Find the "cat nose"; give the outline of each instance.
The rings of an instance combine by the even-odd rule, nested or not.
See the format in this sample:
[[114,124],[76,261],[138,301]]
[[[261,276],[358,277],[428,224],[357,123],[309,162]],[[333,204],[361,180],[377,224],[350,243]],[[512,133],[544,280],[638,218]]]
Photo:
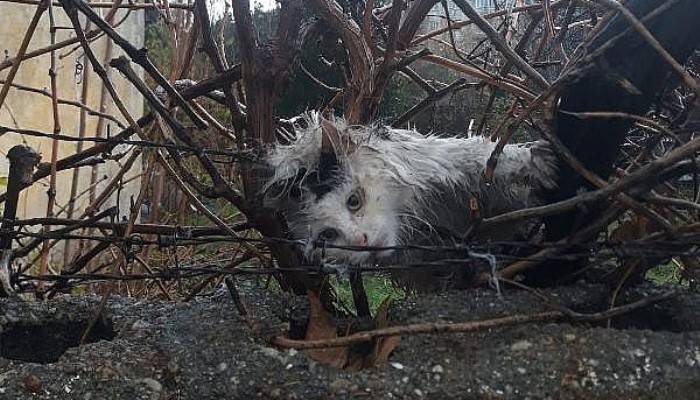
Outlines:
[[367,235],[364,233],[358,237],[357,241],[356,241],[358,246],[364,246],[367,244],[368,240]]

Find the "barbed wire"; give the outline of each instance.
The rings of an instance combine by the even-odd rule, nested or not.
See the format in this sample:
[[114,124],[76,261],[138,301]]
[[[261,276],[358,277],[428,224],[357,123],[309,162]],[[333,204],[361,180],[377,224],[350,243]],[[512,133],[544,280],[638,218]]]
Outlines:
[[262,163],[259,152],[255,148],[243,150],[224,150],[201,147],[194,147],[180,144],[170,143],[164,143],[148,140],[119,139],[108,135],[107,137],[78,137],[67,135],[48,133],[30,129],[16,128],[4,126],[0,126],[0,135],[7,133],[11,133],[36,137],[49,138],[62,141],[73,142],[83,142],[104,143],[114,145],[131,145],[141,147],[170,149],[193,154],[195,155],[204,154],[229,157],[237,161],[242,161]]
[[[242,275],[271,275],[283,273],[298,272],[321,275],[342,275],[350,271],[354,271],[366,273],[383,273],[397,271],[414,270],[418,268],[454,267],[462,267],[467,268],[475,266],[475,261],[490,263],[472,252],[464,257],[386,265],[349,265],[332,262],[328,263],[304,264],[297,267],[276,266],[272,268],[255,266],[242,266],[228,267],[223,264],[210,262],[187,264],[160,268],[158,272],[148,273],[127,273],[121,274],[99,273],[77,273],[36,275],[24,273],[16,275],[17,282],[22,283],[33,281],[51,281],[70,286],[103,281],[125,281],[158,280],[170,281],[215,276]],[[503,254],[488,254],[500,261],[508,261],[527,260],[540,262],[550,260],[566,260],[582,256],[589,256],[590,264],[601,264],[615,257],[615,253],[605,252],[599,247],[596,252],[590,251],[569,253],[559,256],[536,257],[518,256]],[[693,250],[666,252],[653,249],[636,254],[635,257],[648,257],[657,258],[690,256],[697,257],[700,253],[700,249],[695,241]],[[489,271],[498,280],[498,270]],[[627,244],[616,244],[615,248],[627,247]]]
[[[275,237],[251,238],[228,236],[206,236],[194,238],[176,235],[162,235],[154,234],[157,239],[145,239],[141,234],[135,234],[128,236],[102,236],[62,233],[40,232],[15,232],[15,237],[19,239],[23,237],[60,240],[76,239],[102,242],[121,243],[132,246],[154,245],[160,247],[194,246],[217,243],[254,243],[267,245],[278,244],[297,246],[301,248],[306,248],[310,245],[315,249],[335,249],[354,252],[381,252],[389,250],[400,251],[452,252],[487,251],[502,247],[538,249],[565,247],[570,245],[548,242],[533,243],[528,241],[505,240],[482,242],[475,244],[461,244],[457,243],[438,245],[407,244],[390,246],[367,246],[339,245],[316,240],[280,238]],[[643,253],[653,251],[652,246],[660,246],[670,247],[679,246],[700,246],[700,233],[692,232],[674,239],[657,239],[649,240],[639,239],[627,240],[623,242],[612,240],[603,240],[583,245],[591,251],[599,251],[602,247],[620,250],[627,248],[631,251]]]
[[[541,257],[513,254],[524,249],[530,251],[571,247],[560,243],[534,243],[519,241],[495,241],[483,243],[440,245],[417,245],[411,244],[392,246],[359,246],[339,245],[315,241],[268,237],[264,238],[250,238],[226,236],[217,236],[194,238],[184,238],[177,235],[155,235],[157,239],[146,239],[142,235],[118,236],[99,236],[62,233],[16,232],[16,240],[24,237],[59,240],[85,240],[112,243],[128,253],[147,245],[154,245],[161,248],[198,246],[219,243],[243,243],[268,245],[279,244],[294,246],[300,249],[308,249],[310,244],[312,250],[335,249],[352,252],[373,253],[390,250],[397,253],[418,252],[437,254],[457,254],[457,257],[451,256],[433,260],[421,260],[411,263],[392,266],[388,268],[412,268],[420,266],[442,266],[472,263],[477,260],[484,261],[484,255],[489,255],[499,261],[507,261],[530,260],[534,261],[557,260],[567,260],[584,257],[594,260],[631,257],[665,258],[670,257],[697,256],[700,251],[700,233],[692,233],[672,239],[630,240],[623,242],[611,240],[602,240],[568,249],[566,254]],[[302,270],[326,268],[329,264],[312,264]],[[366,271],[375,271],[387,268],[376,265]],[[284,272],[284,269],[275,268],[274,273]]]

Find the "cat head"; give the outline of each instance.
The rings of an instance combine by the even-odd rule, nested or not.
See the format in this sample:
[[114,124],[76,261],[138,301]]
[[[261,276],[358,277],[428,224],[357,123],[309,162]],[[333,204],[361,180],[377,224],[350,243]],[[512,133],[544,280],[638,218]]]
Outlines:
[[291,236],[295,239],[307,240],[306,258],[359,264],[390,255],[391,250],[375,251],[361,251],[334,247],[389,247],[397,245],[399,226],[397,210],[401,201],[400,189],[394,182],[391,170],[378,155],[381,150],[372,144],[384,133],[384,128],[372,127],[352,127],[340,118],[326,119],[317,113],[311,113],[296,127],[297,136],[290,144],[277,146],[267,157],[267,164],[275,171],[265,187],[265,196],[268,206],[281,210],[287,219]]

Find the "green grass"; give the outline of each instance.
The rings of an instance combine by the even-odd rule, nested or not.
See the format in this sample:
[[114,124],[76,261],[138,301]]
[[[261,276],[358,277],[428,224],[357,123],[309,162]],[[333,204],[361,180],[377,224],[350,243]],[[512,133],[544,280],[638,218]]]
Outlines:
[[[402,299],[406,297],[406,292],[399,287],[395,286],[391,280],[385,277],[379,276],[363,276],[364,285],[372,315],[376,314],[377,309],[382,302],[388,297],[392,300]],[[346,277],[340,278],[336,276],[330,276],[329,282],[337,296],[337,300],[342,304],[335,304],[341,308],[356,314],[356,310],[354,304],[350,285],[349,281]],[[276,280],[260,276],[257,281],[259,285],[265,284],[268,290],[275,292],[282,292],[281,288]]]
[[[363,280],[365,289],[372,314],[374,314],[381,303],[389,296],[392,300],[405,298],[406,293],[400,288],[395,286],[390,279],[380,276],[365,276]],[[345,278],[331,277],[331,283],[335,289],[340,301],[350,310],[354,312],[355,308],[353,302],[349,280]]]
[[[380,276],[364,276],[363,279],[365,289],[372,314],[374,315],[380,304],[388,297],[392,300],[401,299],[405,298],[406,294],[404,290],[394,285],[390,279]],[[336,276],[332,276],[328,279],[344,308],[355,313],[356,311],[354,305],[350,284],[348,278],[340,278]],[[267,289],[273,291],[283,291],[275,279],[271,279],[268,281],[267,277],[261,277],[258,281],[260,284],[264,283],[268,284]]]
[[647,271],[646,278],[653,282],[657,284],[678,284],[680,280],[680,269],[673,261],[668,263],[659,265]]

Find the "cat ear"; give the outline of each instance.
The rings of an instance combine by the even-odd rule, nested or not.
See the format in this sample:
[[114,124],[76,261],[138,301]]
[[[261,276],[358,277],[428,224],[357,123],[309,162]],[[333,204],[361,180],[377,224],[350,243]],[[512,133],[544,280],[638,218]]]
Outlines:
[[320,123],[322,131],[322,138],[321,153],[340,155],[340,154],[347,155],[355,151],[357,145],[352,140],[347,129],[341,129],[334,123],[322,117]]

